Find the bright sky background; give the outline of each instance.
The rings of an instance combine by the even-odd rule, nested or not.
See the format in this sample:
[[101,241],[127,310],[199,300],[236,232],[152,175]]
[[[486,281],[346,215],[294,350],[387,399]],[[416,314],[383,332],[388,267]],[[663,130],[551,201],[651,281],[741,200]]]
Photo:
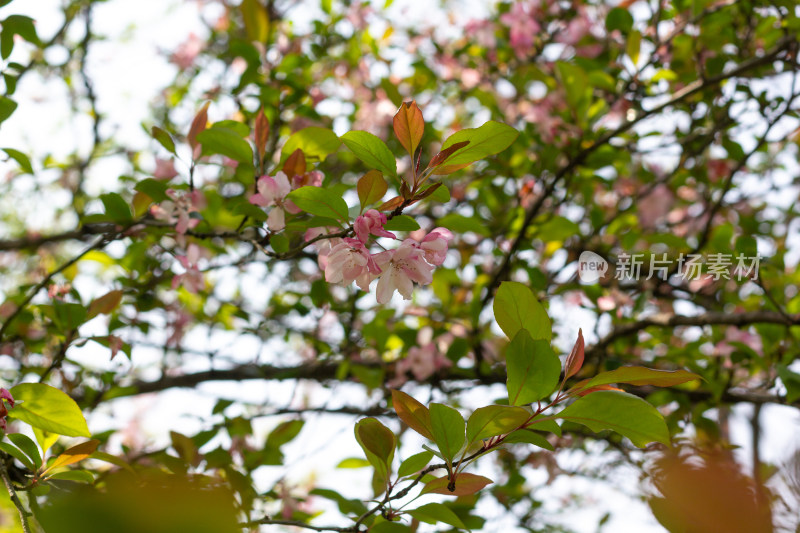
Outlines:
[[[92,45],[88,66],[99,98],[98,105],[105,117],[104,129],[112,132],[119,143],[139,150],[154,146],[139,122],[149,119],[149,104],[172,79],[176,70],[167,62],[165,51],[173,50],[193,32],[204,37],[200,16],[214,16],[214,12],[201,12],[195,2],[152,0],[111,0],[94,8],[94,31],[108,38]],[[90,428],[96,432],[111,428],[124,428],[136,419],[133,429],[154,445],[166,445],[168,429],[190,433],[199,429],[198,418],[209,414],[217,396],[258,404],[302,406],[305,399],[312,405],[363,405],[369,402],[360,387],[342,384],[331,390],[285,383],[249,381],[235,384],[207,383],[194,390],[176,390],[161,395],[114,401],[90,418]],[[77,144],[85,153],[90,144],[88,116],[76,116],[70,112],[65,85],[59,80],[42,81],[37,75],[27,75],[17,89],[18,111],[0,127],[0,146],[20,149],[34,156],[35,160],[49,153],[58,159],[72,152]],[[354,417],[309,415],[301,437],[287,447],[286,467],[271,467],[264,473],[265,483],[286,476],[295,483],[312,478],[322,487],[335,487],[352,497],[367,497],[368,470],[346,471],[334,469],[340,458],[362,455],[352,435]],[[624,492],[578,478],[560,477],[554,485],[546,486],[546,473],[526,467],[531,486],[541,486],[540,493],[548,495],[546,509],[556,509],[565,504],[562,495],[579,487],[586,501],[569,514],[569,524],[581,532],[594,532],[603,510],[612,511],[612,518],[602,530],[624,533],[662,532],[645,505],[636,499],[638,472],[628,469],[613,473],[619,487],[628,487]],[[769,405],[763,411],[763,460],[778,463],[800,445],[800,417],[795,409]],[[39,36],[46,39],[61,25],[57,0],[15,1],[0,10],[0,19],[12,13],[24,13],[36,19]],[[575,310],[556,306],[551,311],[562,338],[574,338],[579,327],[591,332],[588,313],[575,314]],[[114,186],[115,177],[126,168],[113,158],[94,166],[89,190],[99,191]],[[225,353],[253,354],[261,348],[249,338],[215,337],[214,344],[226,346]],[[734,417],[732,433],[745,463],[750,461],[750,430],[740,417]],[[431,10],[427,2],[423,10],[411,0],[397,1],[391,9],[423,21],[442,14]],[[107,365],[108,352],[88,347],[69,353],[88,363]],[[597,468],[597,463],[578,453],[559,454],[561,464],[570,468]],[[141,349],[134,351],[134,363],[139,369],[158,362],[160,352]],[[509,532],[509,524],[490,519],[501,511],[489,506],[481,510],[489,520],[484,531]],[[31,228],[51,226],[34,199],[29,200]],[[458,10],[462,17],[480,16],[484,2],[473,1]],[[282,419],[270,416],[256,423],[257,435],[264,435]],[[35,162],[39,180],[55,180],[58,173],[40,169]],[[48,60],[63,61],[67,51],[50,50]],[[25,60],[25,45],[19,44],[11,59]],[[300,25],[314,11],[295,10]],[[186,344],[206,348],[204,334]],[[120,355],[111,366],[126,369],[129,364]],[[479,463],[479,470],[489,474],[490,458]],[[750,406],[736,408],[737,415],[749,415]],[[200,370],[205,364],[197,360],[186,366]],[[402,449],[407,456],[420,448],[409,446]],[[325,514],[318,523],[330,524],[332,517]],[[495,397],[503,396],[503,388],[492,390]],[[0,176],[9,168],[0,162]],[[473,407],[478,407],[485,398],[476,398]],[[268,288],[255,289],[266,296]],[[119,446],[121,436],[111,442]]]

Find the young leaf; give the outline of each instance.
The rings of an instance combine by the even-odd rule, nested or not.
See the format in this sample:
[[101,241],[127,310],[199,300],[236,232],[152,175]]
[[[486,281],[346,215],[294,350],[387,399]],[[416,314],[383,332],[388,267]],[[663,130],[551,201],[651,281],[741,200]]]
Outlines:
[[645,367],[630,366],[628,367],[621,367],[611,371],[601,373],[592,378],[573,387],[572,391],[580,391],[599,386],[618,383],[624,383],[637,386],[649,385],[663,387],[668,387],[696,380],[702,379],[702,377],[694,373],[684,370],[671,371],[650,369]]
[[652,442],[658,442],[670,445],[670,435],[663,417],[651,404],[640,398],[623,392],[609,391],[599,391],[579,399],[553,417],[572,421],[584,425],[595,432],[609,429],[629,438],[634,445],[641,448]]
[[50,480],[64,480],[82,483],[91,484],[94,482],[94,476],[91,472],[84,470],[67,470],[49,475],[47,479]]
[[454,152],[435,168],[434,174],[449,174],[467,166],[472,163],[498,153],[506,149],[515,141],[519,133],[513,128],[500,122],[490,121],[477,128],[460,130],[449,137],[442,146],[442,151],[458,143],[469,141],[469,145]]
[[399,207],[403,204],[404,200],[402,196],[397,196],[380,205],[377,209],[379,211],[393,211]]
[[220,154],[241,163],[252,166],[253,158],[252,150],[248,142],[232,129],[226,127],[214,126],[196,134],[196,139],[202,146],[202,153],[205,155]]
[[300,130],[291,135],[285,144],[282,150],[281,160],[284,160],[297,149],[302,149],[307,160],[318,161],[323,161],[328,155],[337,151],[341,145],[341,141],[337,135],[329,129],[318,127],[309,127]]
[[305,186],[291,192],[287,197],[291,201],[302,210],[310,214],[324,217],[333,218],[342,221],[348,221],[349,217],[348,208],[344,200],[340,197],[321,187]]
[[564,366],[565,370],[565,380],[574,375],[579,371],[584,361],[584,341],[581,328],[579,332],[578,338],[570,354],[567,358]]
[[466,496],[477,492],[489,484],[493,483],[493,481],[485,477],[469,473],[462,473],[457,475],[455,486],[453,491],[449,490],[450,480],[446,477],[438,478],[431,481],[426,484],[420,493],[420,495],[432,493],[433,494],[439,494],[457,496]]
[[387,174],[395,177],[397,176],[396,161],[392,153],[382,140],[376,136],[366,131],[349,131],[340,138],[348,148],[362,161],[371,169],[375,169],[380,170],[383,174]]
[[257,112],[254,131],[254,142],[255,144],[259,162],[263,160],[269,136],[270,128],[269,122],[262,109]]
[[382,479],[388,476],[391,467],[391,463],[396,445],[396,439],[393,433],[379,421],[374,418],[366,418],[359,421],[356,425],[354,430],[356,439],[364,452],[367,459]]
[[7,434],[7,436],[12,443],[26,454],[33,462],[35,466],[34,470],[40,468],[42,464],[42,458],[36,445],[30,438],[23,434],[17,433]]
[[388,189],[388,185],[381,172],[377,170],[370,170],[358,180],[357,186],[357,190],[361,207],[361,213],[369,205],[381,200]]
[[156,140],[170,153],[177,156],[174,142],[169,133],[162,129],[154,125],[151,129],[151,133],[152,137]]
[[2,148],[3,151],[12,159],[17,162],[21,169],[23,173],[33,174],[33,169],[30,160],[27,155],[20,151],[15,149],[9,148]]
[[402,145],[411,156],[413,157],[424,133],[424,121],[422,113],[415,101],[410,102],[403,102],[393,120],[393,127],[395,134]]
[[551,325],[550,320],[545,310],[527,286],[520,282],[502,282],[496,294],[493,305],[494,314],[499,326],[510,339],[514,337],[520,329],[526,329],[532,339],[538,339],[551,340]]
[[307,165],[305,156],[302,149],[298,148],[287,158],[283,165],[282,170],[287,177],[300,176],[307,172]]
[[453,144],[447,148],[442,150],[435,155],[430,161],[427,168],[432,168],[436,167],[444,162],[450,155],[464,147],[468,145],[471,141],[464,141]]
[[37,383],[23,383],[14,387],[9,391],[18,403],[14,408],[10,410],[9,415],[36,428],[61,435],[77,437],[89,437],[90,435],[85,419],[78,405],[67,395],[61,391],[48,385]]
[[427,466],[433,456],[432,452],[424,451],[411,456],[402,462],[398,470],[398,477],[404,477],[410,475],[415,474]]
[[547,396],[554,390],[557,385],[561,368],[560,361],[551,348],[548,341],[542,340],[533,340],[526,330],[520,329],[506,348],[507,385],[509,404],[514,405],[522,405],[538,401]]
[[197,136],[199,133],[206,129],[207,123],[208,122],[207,113],[210,103],[211,102],[206,102],[199,112],[196,115],[190,127],[190,130],[187,136],[187,139],[191,147],[194,151],[198,145]]
[[95,299],[89,304],[88,309],[87,318],[92,318],[100,314],[108,314],[118,307],[121,301],[123,291],[119,290],[113,290],[102,296]]
[[100,441],[93,439],[69,448],[55,459],[40,475],[41,478],[47,477],[47,474],[57,469],[83,460],[89,457],[96,449]]
[[508,435],[503,442],[508,444],[515,443],[528,443],[554,452],[554,448],[544,436],[530,429],[520,429]]
[[497,405],[491,405],[479,408],[473,412],[468,421],[466,430],[468,446],[477,441],[507,433],[518,427],[531,417],[531,413],[521,407],[517,407]]
[[441,522],[457,528],[467,529],[466,527],[454,512],[448,507],[440,503],[428,503],[416,509],[407,511],[409,515],[423,522],[434,524]]
[[409,395],[399,390],[391,389],[393,407],[401,420],[418,433],[430,440],[434,440],[431,422],[431,418],[429,409]]
[[430,416],[434,439],[440,451],[446,459],[451,461],[463,446],[465,438],[465,424],[462,416],[457,410],[445,405],[433,402],[430,406]]

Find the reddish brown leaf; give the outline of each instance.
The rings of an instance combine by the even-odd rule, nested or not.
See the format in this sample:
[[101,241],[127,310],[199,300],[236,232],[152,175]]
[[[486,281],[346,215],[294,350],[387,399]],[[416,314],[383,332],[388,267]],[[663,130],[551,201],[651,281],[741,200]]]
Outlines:
[[432,158],[428,165],[428,168],[432,168],[442,164],[450,155],[469,144],[469,141],[464,141],[462,142],[456,143],[441,151]]
[[298,147],[286,160],[282,168],[285,175],[290,178],[294,176],[301,176],[307,172],[307,165],[305,156],[302,150]]
[[391,390],[392,396],[393,406],[399,418],[417,432],[430,440],[434,440],[429,409],[409,395],[398,390]]
[[615,387],[611,385],[600,385],[593,387],[577,392],[578,396],[585,396],[590,393],[600,391],[606,390],[624,392],[622,389]]
[[263,159],[265,152],[270,130],[270,126],[267,118],[262,109],[257,114],[255,124],[254,139],[259,159],[259,163]]
[[402,145],[412,157],[413,164],[413,157],[424,133],[424,121],[422,113],[415,101],[403,103],[392,121],[395,134]]
[[123,293],[121,290],[114,290],[94,300],[89,304],[87,312],[89,318],[95,317],[99,314],[107,314],[114,310],[120,303]]
[[381,172],[377,170],[371,170],[360,178],[357,184],[357,189],[362,211],[365,207],[382,199],[388,188],[388,185]]
[[379,211],[392,211],[399,207],[403,204],[404,200],[402,196],[397,196],[380,205],[377,209]]
[[406,182],[402,180],[399,191],[401,196],[405,199],[410,199],[412,196],[411,192]]
[[581,328],[579,332],[578,338],[572,350],[565,363],[565,379],[574,376],[580,369],[584,361],[584,350],[585,346]]
[[469,473],[462,473],[457,475],[453,486],[447,477],[438,478],[428,482],[422,490],[420,495],[430,493],[457,496],[464,496],[473,494],[490,484],[494,482],[485,477]]
[[196,138],[198,134],[206,129],[208,119],[207,116],[207,112],[210,102],[206,102],[204,105],[194,118],[187,137],[188,142],[194,151],[198,145]]
[[433,184],[419,193],[414,197],[414,201],[419,201],[429,196],[435,192],[443,183],[440,182]]
[[101,441],[93,439],[69,448],[60,455],[41,473],[40,477],[44,477],[48,474],[59,468],[78,462],[89,457],[96,449]]

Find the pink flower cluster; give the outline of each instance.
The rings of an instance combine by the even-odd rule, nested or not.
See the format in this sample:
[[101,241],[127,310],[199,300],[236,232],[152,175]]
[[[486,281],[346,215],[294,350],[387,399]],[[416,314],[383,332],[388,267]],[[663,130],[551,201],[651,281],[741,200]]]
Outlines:
[[259,178],[257,185],[258,192],[249,198],[250,203],[262,207],[272,206],[267,221],[268,228],[272,231],[284,230],[286,213],[295,214],[301,211],[295,204],[286,198],[292,190],[305,186],[321,186],[324,176],[320,171],[314,171],[301,175],[292,176],[291,182],[283,171],[279,171],[274,177],[265,175]]
[[205,198],[200,190],[196,190],[186,193],[180,192],[170,189],[165,192],[171,200],[167,200],[151,207],[150,212],[155,218],[175,225],[175,229],[179,236],[179,241],[182,243],[184,235],[199,224],[200,219],[191,216],[192,213],[197,213],[201,209],[205,207]]
[[15,405],[15,401],[11,394],[8,390],[4,388],[0,388],[0,429],[5,432],[6,428],[6,417],[8,413],[8,410],[5,404],[7,402],[12,409]]
[[384,229],[387,219],[386,215],[375,210],[370,210],[357,218],[354,224],[355,238],[345,238],[331,244],[329,250],[322,245],[317,247],[320,258],[320,266],[324,267],[326,282],[348,285],[354,281],[361,289],[366,291],[373,280],[378,279],[376,299],[381,304],[388,303],[396,289],[405,299],[410,300],[414,282],[424,285],[431,283],[433,269],[444,262],[449,242],[453,237],[452,233],[444,228],[436,228],[419,241],[410,238],[403,241],[398,248],[371,254],[367,246],[370,236],[386,237],[396,239],[394,234]]

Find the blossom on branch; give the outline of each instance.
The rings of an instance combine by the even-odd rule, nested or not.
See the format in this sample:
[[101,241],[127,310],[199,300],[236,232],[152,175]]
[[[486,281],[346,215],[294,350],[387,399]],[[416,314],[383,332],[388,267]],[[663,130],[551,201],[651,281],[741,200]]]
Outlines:
[[262,207],[274,206],[268,215],[267,224],[268,228],[272,231],[279,231],[285,228],[285,212],[287,211],[292,214],[300,213],[300,209],[292,202],[285,198],[291,191],[291,185],[286,175],[281,171],[276,174],[274,178],[269,176],[262,176],[257,183],[257,188],[258,192],[249,198],[250,203]]
[[377,265],[374,257],[370,255],[363,243],[359,239],[345,238],[342,242],[332,248],[328,255],[325,276],[326,281],[330,283],[340,283],[345,286],[355,281],[361,289],[367,291],[370,283],[381,271]]
[[425,261],[423,251],[419,249],[417,242],[412,239],[406,239],[397,249],[385,251],[374,256],[375,261],[382,272],[377,287],[377,302],[384,305],[389,302],[396,289],[405,299],[410,300],[414,282],[424,285],[432,283],[432,272],[434,267]]
[[383,213],[379,212],[375,209],[371,209],[362,215],[357,217],[354,224],[354,230],[358,239],[365,245],[368,241],[370,234],[382,237],[386,237],[396,239],[394,234],[384,229],[384,225],[387,223],[387,216]]

